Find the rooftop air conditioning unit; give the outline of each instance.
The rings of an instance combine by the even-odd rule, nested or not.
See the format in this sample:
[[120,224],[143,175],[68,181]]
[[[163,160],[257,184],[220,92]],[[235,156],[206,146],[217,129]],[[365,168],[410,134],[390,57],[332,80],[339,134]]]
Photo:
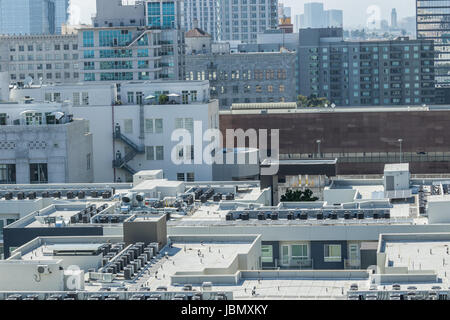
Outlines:
[[49,274],[51,273],[48,265],[38,265],[37,268],[37,272],[40,274]]

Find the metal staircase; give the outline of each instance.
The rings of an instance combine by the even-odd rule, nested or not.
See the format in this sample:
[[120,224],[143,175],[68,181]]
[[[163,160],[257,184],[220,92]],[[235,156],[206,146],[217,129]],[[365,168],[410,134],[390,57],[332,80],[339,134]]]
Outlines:
[[124,157],[113,159],[113,168],[125,170],[132,175],[137,172],[127,164],[138,154],[145,154],[145,146],[140,146],[136,144],[131,140],[121,133],[120,126],[116,126],[113,135],[113,139],[121,141],[131,149],[130,153],[129,151]]

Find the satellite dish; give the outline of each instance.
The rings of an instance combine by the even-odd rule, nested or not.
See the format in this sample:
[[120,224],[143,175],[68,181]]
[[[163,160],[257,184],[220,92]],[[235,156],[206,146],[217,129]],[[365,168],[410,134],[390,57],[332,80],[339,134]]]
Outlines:
[[29,77],[26,77],[25,82],[26,83],[28,87],[32,87],[31,86],[33,83],[33,78],[31,76],[27,76]]

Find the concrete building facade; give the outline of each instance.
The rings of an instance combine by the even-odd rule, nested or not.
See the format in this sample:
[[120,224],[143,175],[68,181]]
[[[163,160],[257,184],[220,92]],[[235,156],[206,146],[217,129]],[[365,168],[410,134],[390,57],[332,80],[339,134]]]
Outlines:
[[276,53],[246,53],[215,55],[196,55],[186,56],[186,80],[210,80],[210,85],[211,97],[219,100],[220,109],[229,109],[233,103],[274,102],[294,101],[296,96],[295,89],[295,74],[296,54],[289,52]]
[[214,41],[229,41],[256,42],[257,34],[263,32],[267,29],[277,28],[278,24],[278,0],[235,0],[231,1],[227,0],[210,1],[186,0],[184,3],[184,26],[186,30],[191,30],[197,26],[211,34]]
[[53,104],[2,104],[0,110],[0,147],[2,151],[0,156],[1,168],[0,182],[10,184],[84,182],[93,182],[93,155],[92,136],[87,130],[87,120],[73,120],[64,106]]
[[411,40],[407,38],[399,38],[393,41],[343,42],[342,28],[328,28],[324,29],[299,29],[300,45],[298,51],[299,71],[298,75],[299,93],[306,96],[314,95],[318,97],[325,97],[330,101],[338,106],[381,105],[433,104],[435,92],[434,85],[434,46],[432,41],[424,40]]
[[[140,82],[126,82],[121,84],[121,92],[116,91],[116,85],[96,83],[90,87],[88,84],[47,86],[11,90],[11,100],[18,101],[27,96],[39,101],[56,101],[55,97],[61,100],[75,101],[73,111],[75,117],[88,120],[93,137],[94,153],[94,182],[131,181],[133,173],[141,170],[164,169],[168,178],[175,180],[212,180],[213,168],[205,163],[177,165],[171,161],[172,149],[179,143],[171,139],[172,132],[176,129],[184,128],[193,134],[195,123],[199,121],[202,135],[208,128],[219,128],[218,101],[210,99],[208,81],[142,81]],[[168,96],[167,103],[161,105],[158,98],[163,95]],[[208,142],[203,142],[194,153],[201,153]],[[186,149],[181,152],[187,158],[191,151]]]
[[80,81],[80,59],[78,47],[78,36],[75,34],[68,34],[64,35],[22,35],[0,36],[0,72],[8,72],[10,83],[17,83],[28,84],[30,78],[35,83],[72,83]]

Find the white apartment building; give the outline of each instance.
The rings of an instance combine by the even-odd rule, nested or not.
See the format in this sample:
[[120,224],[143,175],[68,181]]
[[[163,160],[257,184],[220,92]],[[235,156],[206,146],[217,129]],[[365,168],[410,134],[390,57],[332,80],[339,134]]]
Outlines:
[[[219,128],[218,101],[209,99],[209,81],[159,81],[124,82],[120,86],[120,91],[115,92],[115,87],[108,84],[89,84],[48,86],[11,89],[11,100],[17,101],[24,97],[31,97],[36,100],[45,101],[56,96],[61,99],[74,101],[70,97],[82,95],[89,97],[89,104],[73,105],[73,116],[89,120],[89,129],[93,136],[94,182],[132,181],[132,175],[139,170],[163,169],[167,178],[173,180],[213,180],[213,167],[206,164],[175,164],[171,159],[171,155],[179,141],[172,141],[171,136],[174,129],[183,128],[193,133],[196,122],[200,123],[202,135],[208,128]],[[176,150],[183,159],[190,159],[192,147],[186,147],[185,150]],[[210,142],[205,141],[201,146],[196,146],[195,152],[202,152]],[[160,95],[165,95],[168,100],[165,104],[160,104]],[[115,103],[111,105],[111,98],[117,94]]]

